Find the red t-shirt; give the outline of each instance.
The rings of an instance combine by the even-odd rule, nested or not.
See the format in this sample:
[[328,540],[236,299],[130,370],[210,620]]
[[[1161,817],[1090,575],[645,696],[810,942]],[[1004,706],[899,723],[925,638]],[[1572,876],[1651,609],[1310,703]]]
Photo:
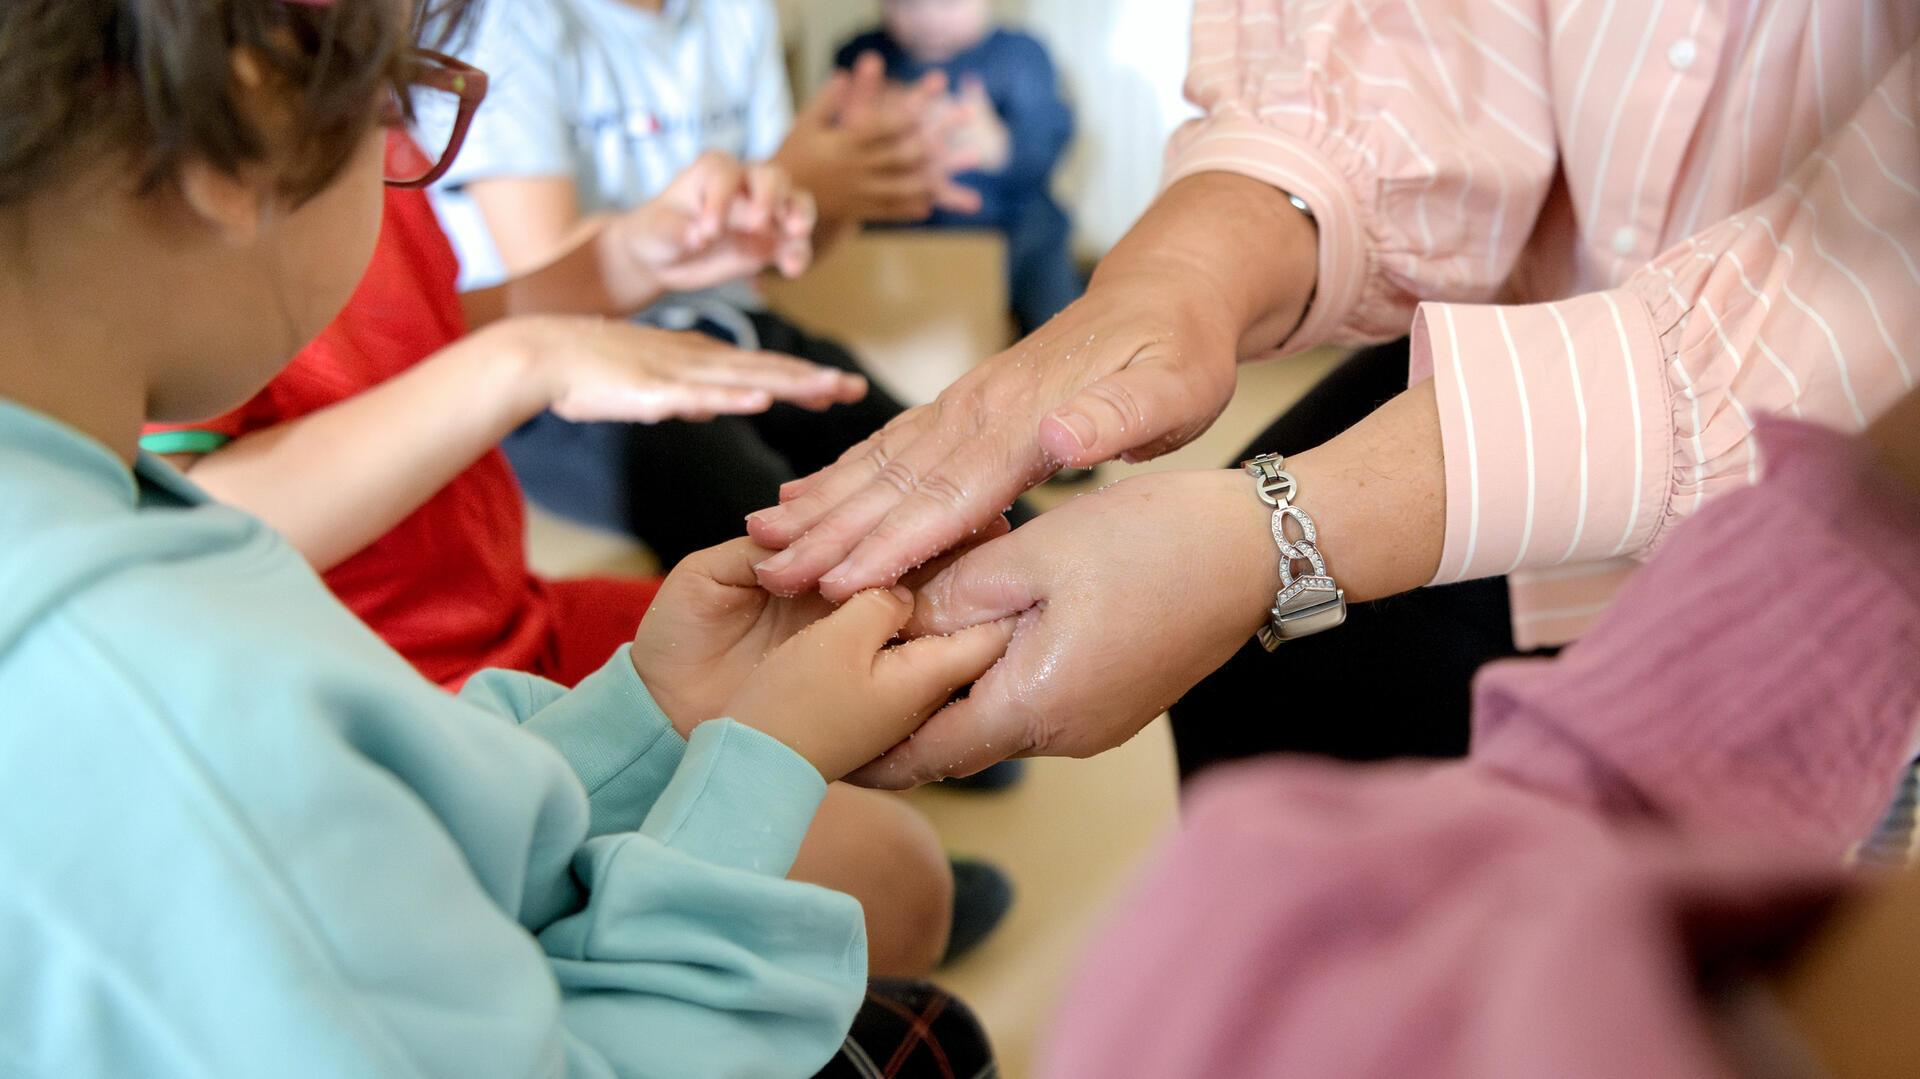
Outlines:
[[[549,583],[526,567],[524,498],[504,453],[495,448],[481,457],[391,530],[323,575],[332,592],[427,677],[452,689],[487,666],[530,671],[570,685],[599,667],[633,632],[658,587],[658,580],[601,578]],[[235,438],[308,415],[392,378],[463,336],[466,328],[457,293],[458,261],[422,191],[388,189],[381,235],[369,269],[343,312],[258,395],[225,416],[185,428],[212,431]]]

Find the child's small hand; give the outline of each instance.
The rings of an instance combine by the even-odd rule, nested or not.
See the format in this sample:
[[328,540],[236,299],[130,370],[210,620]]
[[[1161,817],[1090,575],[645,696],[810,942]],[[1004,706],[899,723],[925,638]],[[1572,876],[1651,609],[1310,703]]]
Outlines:
[[938,122],[945,129],[948,158],[958,164],[954,171],[976,170],[992,174],[1005,170],[1012,156],[1011,134],[994,105],[982,81],[975,76],[962,80],[960,92],[945,104]]
[[698,333],[667,331],[611,319],[553,317],[515,320],[500,327],[529,337],[531,384],[539,406],[573,422],[619,421],[649,423],[670,419],[705,420],[717,415],[759,413],[781,400],[816,409],[860,399],[867,392],[864,378],[776,353],[741,350]]
[[971,684],[999,660],[1012,638],[1012,619],[979,625],[946,637],[926,637],[889,647],[914,612],[912,592],[898,586],[855,594],[845,605],[790,638],[763,661],[725,707],[724,713],[781,741],[811,762],[829,783],[870,762],[909,737],[960,688]]
[[837,73],[800,114],[775,159],[817,197],[821,215],[834,220],[910,222],[925,219],[936,207],[967,211],[978,208],[978,194],[952,181],[955,166],[945,149],[945,141],[929,121],[934,103],[945,98],[945,77],[935,72],[910,87],[891,87],[885,80],[884,65],[876,53],[862,56],[851,73]]
[[668,291],[691,291],[739,279],[771,267],[789,278],[803,272],[812,260],[812,236],[817,217],[811,194],[797,188],[785,169],[770,163],[747,166],[724,152],[708,151],[687,168],[657,197],[617,218],[608,227],[607,240],[616,255],[634,267],[637,294],[647,294],[649,284]]
[[731,699],[762,660],[799,631],[831,613],[834,606],[814,592],[791,598],[775,597],[759,586],[751,566],[772,553],[744,538],[695,553],[681,561],[664,582],[637,633],[630,654],[636,670],[676,728],[685,736],[701,722],[722,716]]

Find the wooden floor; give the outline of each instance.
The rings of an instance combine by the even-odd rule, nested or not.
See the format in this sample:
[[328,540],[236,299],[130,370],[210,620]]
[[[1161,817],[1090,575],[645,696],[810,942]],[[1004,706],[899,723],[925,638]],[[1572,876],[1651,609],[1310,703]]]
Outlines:
[[[1018,894],[1007,923],[980,950],[939,977],[979,1012],[995,1040],[1005,1076],[1024,1079],[1062,987],[1089,933],[1097,929],[1115,894],[1175,819],[1176,789],[1171,743],[1163,717],[1124,747],[1092,760],[1035,760],[1019,789],[988,796],[932,789],[910,795],[934,821],[953,852],[995,860],[1011,874]],[[1243,369],[1236,401],[1208,433],[1191,445],[1159,461],[1139,466],[1110,465],[1082,491],[1140,469],[1221,467],[1330,366],[1330,356],[1318,354]],[[628,570],[645,572],[648,560],[627,541],[573,527],[535,513],[530,535],[536,568],[555,575]],[[938,390],[913,370],[897,368],[876,372],[911,398],[923,399]],[[1048,506],[1075,494],[1046,488],[1038,496]]]

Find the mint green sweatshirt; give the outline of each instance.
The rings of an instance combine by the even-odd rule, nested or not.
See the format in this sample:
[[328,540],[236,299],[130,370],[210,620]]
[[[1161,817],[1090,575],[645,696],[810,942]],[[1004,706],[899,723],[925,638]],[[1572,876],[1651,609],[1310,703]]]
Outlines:
[[863,995],[866,956],[860,908],[853,898],[783,879],[825,788],[820,775],[779,742],[730,720],[706,723],[683,741],[620,653],[571,693],[523,673],[484,672],[456,699],[426,682],[337,603],[288,544],[253,518],[212,503],[176,473],[148,459],[131,472],[102,446],[47,418],[0,400],[0,1075],[181,1077],[808,1076],[832,1057]]

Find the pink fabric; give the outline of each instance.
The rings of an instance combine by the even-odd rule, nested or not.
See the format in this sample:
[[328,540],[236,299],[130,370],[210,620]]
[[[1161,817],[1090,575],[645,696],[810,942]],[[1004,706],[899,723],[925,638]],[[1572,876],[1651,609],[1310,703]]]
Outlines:
[[1188,93],[1208,112],[1174,137],[1168,179],[1208,170],[1238,171],[1300,194],[1316,209],[1322,237],[1318,296],[1289,349],[1413,334],[1414,379],[1435,376],[1448,473],[1446,546],[1436,581],[1514,573],[1515,634],[1524,646],[1570,641],[1593,623],[1631,566],[1707,499],[1755,480],[1755,417],[1781,413],[1855,431],[1911,386],[1920,364],[1920,66],[1920,6],[1906,0],[1847,3],[1636,0],[1391,0],[1197,0]]
[[1458,765],[1355,768],[1287,761],[1238,766],[1202,783],[1180,832],[1093,950],[1057,1028],[1049,1057],[1049,1076],[1537,1077],[1706,1076],[1727,1073],[1694,981],[1699,968],[1793,931],[1844,883],[1840,862],[1888,802],[1920,716],[1920,499],[1870,467],[1846,438],[1782,420],[1760,425],[1770,469],[1758,487],[1712,504],[1639,575],[1597,630],[1557,661],[1515,661],[1488,669],[1477,687],[1474,757]]

